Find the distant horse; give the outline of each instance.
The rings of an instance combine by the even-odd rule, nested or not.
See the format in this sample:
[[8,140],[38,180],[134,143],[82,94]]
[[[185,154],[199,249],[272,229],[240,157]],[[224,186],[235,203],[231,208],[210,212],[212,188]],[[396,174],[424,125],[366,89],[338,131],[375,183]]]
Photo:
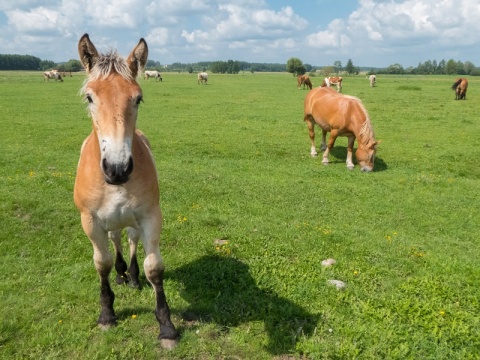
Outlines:
[[[157,173],[153,157],[146,138],[136,127],[138,107],[142,101],[142,91],[135,79],[147,62],[148,48],[143,37],[125,60],[114,51],[100,55],[86,33],[80,38],[78,45],[79,56],[88,76],[81,90],[85,97],[92,119],[93,129],[82,145],[74,189],[74,201],[81,214],[81,221],[83,229],[93,245],[93,257],[95,266],[100,278],[100,297],[101,311],[97,322],[103,329],[117,324],[113,306],[115,297],[110,285],[109,277],[114,261],[108,245],[110,235],[116,251],[115,268],[119,276],[117,282],[131,282],[135,285],[139,284],[136,251],[137,242],[141,237],[145,253],[144,271],[155,292],[156,298],[155,314],[160,326],[159,340],[164,348],[173,348],[178,341],[178,333],[171,321],[169,309],[163,287],[164,264],[159,249],[160,232],[162,225],[162,216],[159,204],[159,193]],[[120,230],[127,228],[130,243],[131,259],[129,270],[122,255],[120,243]]]
[[[372,126],[367,112],[361,101],[356,97],[339,94],[329,87],[325,88],[319,87],[310,91],[307,95],[304,102],[304,119],[308,126],[311,143],[311,156],[317,156],[314,142],[315,136],[314,127],[316,123],[322,130],[322,143],[321,148],[324,152],[322,161],[326,166],[329,162],[328,157],[338,135],[348,137],[347,156],[346,162],[348,170],[354,169],[352,158],[353,147],[356,138],[358,142],[358,148],[356,152],[356,157],[362,172],[368,172],[373,170],[374,164],[374,159],[378,142],[375,140]],[[328,146],[326,143],[326,132],[330,132]]]
[[151,77],[157,79],[159,81],[163,81],[163,79],[161,75],[158,71],[145,71],[144,74],[144,79],[147,80]]
[[456,100],[466,100],[466,94],[468,86],[468,80],[465,78],[458,78],[452,86],[452,90],[454,90],[456,95],[455,101]]
[[197,74],[197,83],[200,84],[207,84],[208,78],[208,74],[205,72],[201,72]]
[[369,80],[371,88],[372,87],[374,87],[376,82],[376,75],[373,74],[369,76]]
[[326,77],[321,85],[321,87],[327,87],[334,86],[334,84],[337,88],[337,92],[341,92],[342,90],[342,81],[343,81],[342,77]]
[[302,84],[303,84],[303,88],[304,90],[306,85],[309,89],[312,89],[313,86],[310,79],[308,75],[298,75],[297,78],[297,83],[298,89],[300,89]]
[[62,82],[64,81],[60,73],[56,70],[50,70],[52,71],[47,71],[43,73],[44,77],[44,82],[47,81],[48,83],[49,79],[55,79],[53,80]]

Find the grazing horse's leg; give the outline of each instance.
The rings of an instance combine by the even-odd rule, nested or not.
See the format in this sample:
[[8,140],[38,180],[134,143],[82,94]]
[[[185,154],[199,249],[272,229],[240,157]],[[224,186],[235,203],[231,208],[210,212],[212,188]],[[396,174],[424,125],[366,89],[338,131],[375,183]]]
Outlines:
[[324,151],[327,149],[326,140],[327,131],[322,129],[322,137],[321,150]]
[[354,165],[352,160],[353,148],[355,140],[355,136],[350,136],[352,137],[348,137],[347,154],[346,162],[348,170],[352,170],[354,169]]
[[323,154],[323,157],[322,162],[324,165],[328,165],[329,161],[328,158],[330,150],[333,148],[335,141],[338,135],[338,130],[334,129],[332,129],[330,135],[327,147]]
[[108,248],[108,233],[88,214],[82,214],[81,217],[82,226],[86,234],[89,238],[92,244],[94,252],[93,258],[96,269],[100,277],[100,299],[101,311],[97,322],[101,328],[107,328],[110,326],[116,325],[116,317],[113,307],[115,296],[110,286],[109,275],[113,266],[113,257]]
[[145,219],[144,223],[140,224],[143,228],[144,234],[142,238],[145,251],[145,258],[144,265],[145,275],[154,288],[156,296],[156,305],[155,314],[160,326],[160,330],[159,339],[163,348],[171,349],[177,345],[179,335],[170,318],[170,312],[164,291],[163,282],[164,267],[163,260],[160,253],[159,246],[159,238],[162,220],[160,210],[158,207],[151,212],[149,219]]
[[315,139],[315,128],[314,130],[315,123],[313,119],[309,118],[305,118],[309,131],[309,135],[311,143],[311,146],[310,155],[313,157],[317,156],[318,154],[316,150],[314,141]]

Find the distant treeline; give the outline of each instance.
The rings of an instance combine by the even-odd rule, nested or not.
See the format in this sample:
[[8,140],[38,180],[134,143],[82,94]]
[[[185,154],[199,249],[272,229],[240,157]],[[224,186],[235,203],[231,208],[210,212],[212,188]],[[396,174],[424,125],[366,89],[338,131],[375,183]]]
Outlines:
[[386,68],[376,70],[376,74],[412,74],[427,75],[431,74],[444,75],[463,75],[480,76],[480,68],[477,68],[471,61],[462,62],[451,59],[447,61],[443,60],[438,62],[435,60],[429,60],[422,63],[419,63],[417,67],[410,67],[405,69],[399,64],[393,64]]
[[146,66],[165,72],[185,72],[194,73],[204,71],[208,71],[213,73],[228,74],[235,74],[246,71],[251,72],[282,72],[286,71],[286,65],[278,63],[253,63],[241,61],[227,60],[229,61],[221,61],[201,62],[184,64],[186,63],[175,63],[163,66],[158,63],[159,62],[149,61]]
[[[226,61],[215,61],[191,63],[175,63],[168,65],[162,65],[157,61],[149,60],[147,63],[147,69],[155,69],[161,72],[183,72],[194,73],[202,71],[207,71],[212,73],[229,74],[236,74],[240,72],[283,72],[287,71],[286,64],[276,63],[254,63],[230,60]],[[451,59],[447,61],[443,60],[438,62],[435,60],[429,60],[418,64],[418,66],[405,68],[399,64],[394,64],[384,68],[357,67],[356,70],[380,74],[413,74],[426,75],[430,74],[447,75],[463,75],[480,76],[480,68],[476,67],[471,61],[462,62]],[[48,60],[42,60],[37,57],[29,55],[0,54],[0,70],[47,70],[55,68],[61,71],[68,71],[75,72],[83,69],[79,60],[69,60],[68,62],[58,63]],[[334,68],[336,72],[349,70],[343,68],[328,66],[314,66],[307,64],[303,64],[307,72],[313,72],[324,69],[330,68]]]

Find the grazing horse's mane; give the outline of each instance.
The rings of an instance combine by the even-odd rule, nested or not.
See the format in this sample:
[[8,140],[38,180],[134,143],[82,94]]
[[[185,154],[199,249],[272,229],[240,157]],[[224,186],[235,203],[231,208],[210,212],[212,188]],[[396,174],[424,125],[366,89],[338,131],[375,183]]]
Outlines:
[[369,140],[373,139],[374,137],[374,133],[368,113],[361,100],[355,96],[345,95],[345,97],[349,98],[357,102],[365,117],[365,121],[362,126],[359,135],[359,139],[362,143],[367,144]]

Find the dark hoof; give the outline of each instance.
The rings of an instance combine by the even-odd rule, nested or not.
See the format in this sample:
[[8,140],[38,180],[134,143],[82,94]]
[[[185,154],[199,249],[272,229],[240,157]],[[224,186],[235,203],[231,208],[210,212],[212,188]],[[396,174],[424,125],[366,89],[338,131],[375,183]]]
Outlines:
[[112,317],[114,318],[104,319],[101,315],[97,322],[98,325],[100,329],[104,330],[108,330],[108,329],[117,325],[117,323],[116,316]]
[[117,274],[116,279],[116,283],[120,285],[127,283],[128,283],[128,279],[126,275],[121,275]]

